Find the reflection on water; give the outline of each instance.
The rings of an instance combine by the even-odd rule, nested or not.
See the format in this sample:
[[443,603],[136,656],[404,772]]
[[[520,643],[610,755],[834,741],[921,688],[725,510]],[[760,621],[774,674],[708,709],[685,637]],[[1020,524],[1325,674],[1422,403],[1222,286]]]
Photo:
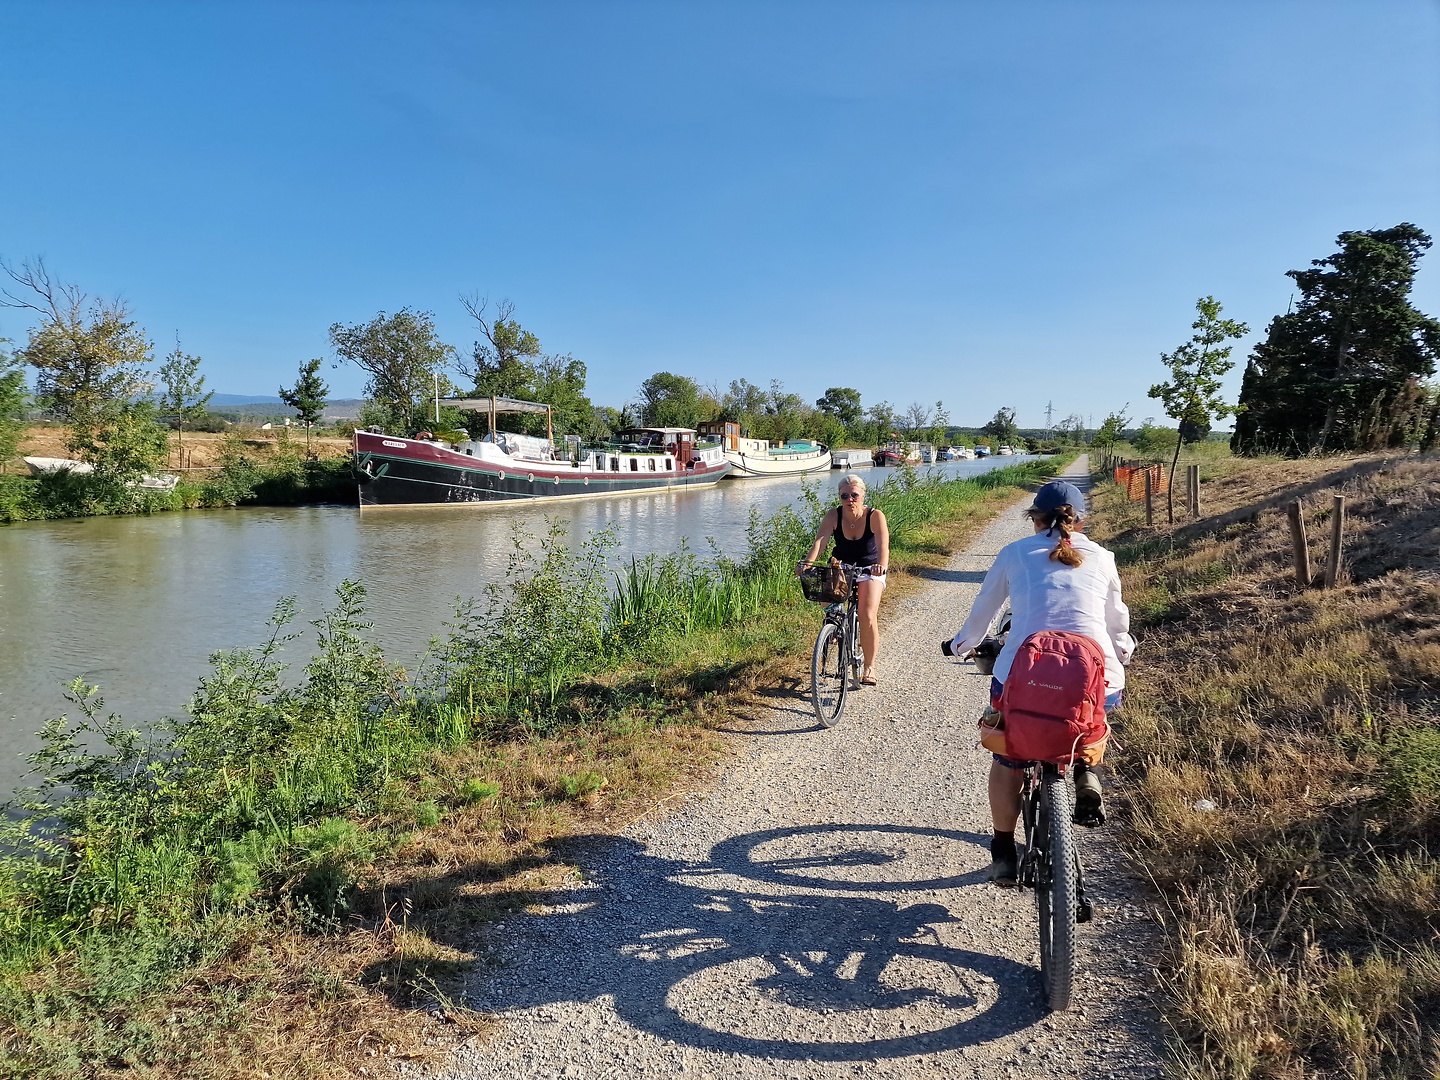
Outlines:
[[[588,501],[458,508],[359,511],[350,507],[259,508],[163,514],[147,518],[98,518],[0,527],[0,789],[8,791],[24,768],[16,756],[34,747],[32,731],[65,708],[61,687],[77,675],[101,686],[107,709],[138,725],[182,709],[213,651],[258,644],[278,598],[293,595],[302,611],[311,615],[329,604],[338,583],[350,578],[366,584],[375,634],[390,658],[410,662],[444,626],[458,597],[472,596],[503,575],[514,523],[541,534],[547,517],[566,523],[573,538],[612,525],[620,542],[617,558],[676,550],[683,536],[703,556],[712,537],[727,555],[742,556],[751,507],[766,513],[800,499],[800,480],[725,481],[713,489],[649,493]],[[948,475],[974,475],[1003,463],[979,461],[934,466]],[[834,472],[811,477],[829,497],[841,474]],[[894,470],[870,469],[866,480],[879,483]]]

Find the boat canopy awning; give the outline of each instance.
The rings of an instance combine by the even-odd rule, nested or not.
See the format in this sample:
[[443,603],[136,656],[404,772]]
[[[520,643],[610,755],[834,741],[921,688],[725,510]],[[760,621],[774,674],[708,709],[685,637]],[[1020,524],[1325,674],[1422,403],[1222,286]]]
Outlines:
[[455,407],[462,410],[491,413],[533,413],[544,414],[549,412],[552,407],[546,404],[496,396],[483,398],[439,398],[439,404]]

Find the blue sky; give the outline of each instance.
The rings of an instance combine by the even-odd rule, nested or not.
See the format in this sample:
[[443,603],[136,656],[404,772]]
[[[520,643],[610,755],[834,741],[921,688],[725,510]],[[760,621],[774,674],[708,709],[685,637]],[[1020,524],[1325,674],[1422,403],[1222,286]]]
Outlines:
[[[1099,417],[1128,401],[1136,418],[1159,412],[1144,391],[1164,374],[1157,356],[1187,338],[1196,297],[1212,293],[1257,333],[1292,295],[1284,272],[1331,253],[1336,233],[1412,221],[1440,235],[1440,5],[1430,2],[837,3],[77,4],[0,3],[0,257],[44,256],[54,272],[95,294],[122,296],[164,351],[177,331],[221,392],[271,394],[309,356],[328,355],[326,328],[407,306],[435,311],[443,338],[465,350],[476,336],[456,299],[464,291],[509,298],[545,347],[586,361],[596,402],[621,404],[652,371],[673,370],[707,382],[780,380],[810,400],[834,384],[858,387],[867,403],[944,400],[954,421],[979,424],[1008,404],[1024,426],[1041,424],[1045,407]],[[1416,303],[1440,315],[1440,250],[1423,263]],[[359,395],[359,372],[327,369],[335,397]],[[24,339],[24,315],[0,310],[0,335]]]

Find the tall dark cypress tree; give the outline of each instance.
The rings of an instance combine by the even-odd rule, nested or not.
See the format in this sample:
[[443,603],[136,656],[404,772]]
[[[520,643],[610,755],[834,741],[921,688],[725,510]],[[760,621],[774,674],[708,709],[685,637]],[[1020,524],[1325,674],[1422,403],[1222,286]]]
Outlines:
[[1232,448],[1239,453],[1279,452],[1292,454],[1376,448],[1404,443],[1419,420],[1418,380],[1433,373],[1440,350],[1440,321],[1422,314],[1408,301],[1418,262],[1432,239],[1414,224],[1403,223],[1390,229],[1341,233],[1338,253],[1312,263],[1312,269],[1288,271],[1302,295],[1295,310],[1272,320],[1265,339],[1251,354],[1243,380]]

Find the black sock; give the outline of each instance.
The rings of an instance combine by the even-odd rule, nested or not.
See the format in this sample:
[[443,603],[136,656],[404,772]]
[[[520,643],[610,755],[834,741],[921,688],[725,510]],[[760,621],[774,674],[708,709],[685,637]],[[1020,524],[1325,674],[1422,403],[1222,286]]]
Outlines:
[[1000,857],[1017,853],[1014,835],[1014,830],[1003,832],[996,830],[993,835],[990,844],[990,851],[993,857]]

